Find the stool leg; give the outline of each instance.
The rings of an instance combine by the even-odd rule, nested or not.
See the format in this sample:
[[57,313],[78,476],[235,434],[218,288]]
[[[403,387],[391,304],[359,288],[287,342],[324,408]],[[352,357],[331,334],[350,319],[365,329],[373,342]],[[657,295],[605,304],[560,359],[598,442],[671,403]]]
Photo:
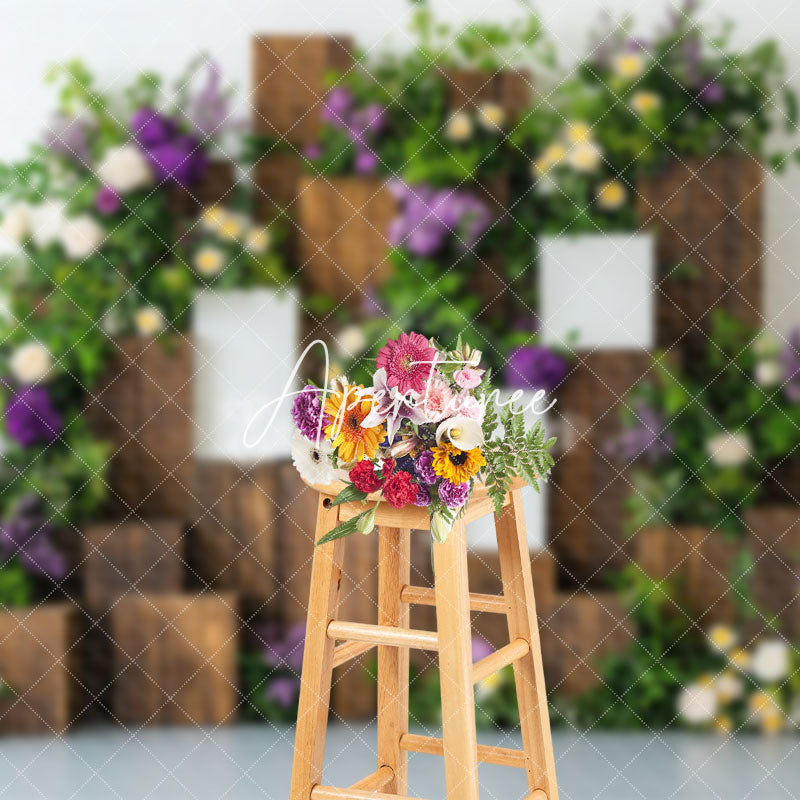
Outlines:
[[464,522],[460,520],[455,523],[446,543],[432,543],[434,566],[437,625],[438,631],[444,758],[447,795],[448,800],[478,800],[477,749],[472,669],[471,631],[465,529]]
[[[314,551],[297,723],[290,795],[290,800],[310,800],[312,788],[321,781],[331,686],[334,641],[327,637],[327,626],[336,616],[345,539],[341,538],[317,547]],[[325,496],[320,495],[315,541],[336,525],[338,520],[338,508],[329,509],[324,507]]]
[[[408,730],[409,649],[404,647],[378,646],[378,727],[377,742],[378,768],[385,765],[394,771],[395,777],[384,791],[390,794],[407,795],[408,754],[400,749],[400,737]],[[379,537],[378,576],[378,625],[409,628],[410,607],[400,600],[401,589],[410,583],[410,529],[380,527],[378,533]]]
[[507,612],[510,641],[521,637],[530,643],[529,654],[514,663],[514,670],[523,743],[527,759],[527,776],[530,791],[543,790],[549,800],[557,800],[558,795],[542,660],[540,638],[538,628],[529,553],[520,490],[511,493],[511,501],[499,517],[495,516],[500,565]]

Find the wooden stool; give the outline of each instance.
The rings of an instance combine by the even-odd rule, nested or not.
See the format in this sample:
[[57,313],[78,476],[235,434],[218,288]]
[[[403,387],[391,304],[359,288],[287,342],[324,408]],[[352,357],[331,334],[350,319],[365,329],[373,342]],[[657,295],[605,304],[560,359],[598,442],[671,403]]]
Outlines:
[[[397,510],[382,502],[375,515],[379,538],[378,624],[359,624],[336,619],[346,537],[318,546],[314,553],[291,786],[290,800],[390,800],[407,797],[408,751],[443,755],[448,800],[479,800],[478,761],[525,768],[530,792],[526,800],[557,800],[558,795],[529,556],[521,500],[521,482],[515,482],[500,516],[495,515],[503,589],[503,596],[469,593],[465,523],[494,512],[484,487],[476,485],[465,514],[456,523],[445,544],[432,543],[435,589],[410,585],[410,530],[429,528],[428,509],[412,507]],[[347,789],[321,785],[332,669],[373,648],[378,647],[378,701],[377,770]],[[476,744],[474,685],[510,663],[514,669],[524,751]],[[439,652],[443,739],[408,733],[409,651],[411,647]],[[470,610],[507,615],[510,643],[472,664]],[[320,493],[315,542],[336,525],[365,510],[361,503],[330,505],[339,487],[317,487]],[[409,629],[410,604],[435,605],[438,632]]]

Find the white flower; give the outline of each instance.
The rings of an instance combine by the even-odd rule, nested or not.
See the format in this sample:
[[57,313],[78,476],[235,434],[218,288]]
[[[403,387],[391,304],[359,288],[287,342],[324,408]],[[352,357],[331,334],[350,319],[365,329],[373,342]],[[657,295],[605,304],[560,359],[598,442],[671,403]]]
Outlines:
[[252,227],[248,232],[246,236],[245,243],[246,248],[253,253],[260,254],[264,253],[270,245],[271,239],[269,231],[264,228],[258,228]]
[[502,127],[505,121],[505,112],[502,106],[495,103],[487,102],[479,106],[477,110],[478,120],[485,129],[492,131],[497,131]]
[[502,673],[498,671],[492,674],[477,684],[475,688],[476,699],[480,702],[486,700],[496,693],[501,687],[503,683],[503,678]]
[[567,163],[577,172],[588,173],[594,172],[600,165],[602,158],[602,152],[598,145],[590,141],[582,141],[571,146],[567,153],[566,158]]
[[81,260],[92,254],[102,244],[105,234],[104,230],[94,218],[87,214],[85,214],[67,220],[62,230],[59,238],[67,256],[72,259]]
[[448,440],[457,448],[465,451],[481,446],[484,441],[481,425],[475,420],[462,415],[458,415],[445,420],[438,425],[436,432],[436,441],[439,445],[443,437],[447,436]]
[[29,206],[23,203],[16,203],[11,206],[5,211],[0,229],[0,234],[10,242],[16,245],[21,245],[29,235],[30,231],[31,212]]
[[735,467],[740,466],[747,462],[750,457],[751,445],[749,437],[744,433],[721,432],[707,441],[706,450],[714,464],[720,467]]
[[565,158],[567,151],[563,144],[559,142],[554,142],[547,146],[541,154],[532,164],[532,170],[535,177],[540,177],[545,175],[549,170],[560,165]]
[[717,698],[713,688],[699,683],[695,683],[683,688],[677,698],[677,708],[679,716],[690,725],[699,725],[711,722],[715,718],[717,707]]
[[137,331],[141,336],[150,337],[154,336],[164,329],[166,323],[162,312],[154,306],[147,306],[139,309],[134,316],[134,323]]
[[720,702],[726,704],[736,700],[742,696],[744,689],[744,684],[740,677],[729,671],[724,671],[713,683],[713,687]]
[[790,656],[788,644],[779,639],[769,639],[759,643],[754,650],[749,668],[751,673],[757,680],[767,683],[774,683],[784,680],[790,672]]
[[108,151],[98,166],[96,171],[99,179],[107,186],[119,193],[124,194],[149,185],[153,182],[152,170],[143,152],[135,144],[127,144],[112,149]]
[[344,354],[353,357],[360,355],[366,348],[368,343],[362,329],[359,325],[349,325],[341,330],[336,338],[339,351]]
[[194,260],[194,266],[198,273],[205,276],[212,276],[218,274],[222,269],[224,265],[224,254],[218,248],[210,247],[202,247],[196,254]]
[[752,349],[755,354],[763,358],[772,358],[779,354],[781,348],[780,343],[776,335],[771,330],[764,330],[758,336],[752,344]]
[[333,482],[336,477],[330,459],[332,452],[331,444],[326,440],[320,441],[320,446],[316,448],[316,443],[307,438],[296,428],[291,437],[291,454],[293,463],[303,480],[311,484],[324,485]]
[[11,355],[9,363],[12,374],[19,383],[27,385],[33,384],[43,380],[47,377],[52,367],[52,357],[48,349],[38,342],[30,342],[16,348]]
[[43,248],[58,240],[66,222],[63,204],[55,201],[47,201],[32,208],[30,214],[30,231],[33,242],[38,247]]
[[101,328],[106,335],[110,337],[118,335],[121,331],[123,327],[123,322],[119,311],[116,307],[112,307],[104,313],[100,321]]
[[644,56],[640,53],[636,52],[619,53],[613,60],[612,65],[613,72],[619,77],[628,80],[632,80],[637,78],[644,72],[646,64]]
[[219,236],[231,241],[241,239],[248,228],[249,223],[246,216],[238,213],[226,212],[223,216],[221,223],[217,232]]
[[591,126],[584,122],[580,121],[575,121],[568,123],[564,131],[564,138],[571,143],[578,143],[591,141]]
[[460,142],[468,140],[473,135],[473,124],[470,115],[464,111],[458,111],[451,116],[445,126],[444,133],[445,137],[451,141]]
[[637,114],[645,115],[659,108],[661,104],[661,99],[659,95],[653,92],[644,90],[636,91],[631,97],[630,106]]
[[737,645],[738,639],[735,633],[731,627],[723,624],[719,624],[711,627],[708,632],[708,637],[713,647],[721,652],[728,652]]
[[754,372],[754,379],[760,386],[767,387],[772,387],[780,383],[783,379],[784,375],[784,371],[780,362],[771,359],[760,361],[756,364]]
[[597,196],[598,206],[605,210],[612,211],[621,207],[626,200],[627,194],[624,185],[619,180],[610,180],[603,183],[598,187]]
[[212,233],[219,233],[225,220],[227,219],[228,213],[224,208],[218,205],[213,205],[204,209],[200,217],[199,224],[202,229]]

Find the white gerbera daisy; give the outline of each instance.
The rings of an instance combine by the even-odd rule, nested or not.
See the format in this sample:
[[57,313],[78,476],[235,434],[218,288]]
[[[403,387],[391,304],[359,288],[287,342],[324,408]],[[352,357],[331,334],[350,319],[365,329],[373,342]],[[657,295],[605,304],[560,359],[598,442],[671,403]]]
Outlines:
[[315,442],[308,439],[296,428],[291,438],[291,453],[293,464],[305,481],[312,484],[322,485],[332,483],[336,478],[330,459],[332,448],[330,442],[323,440],[318,448]]

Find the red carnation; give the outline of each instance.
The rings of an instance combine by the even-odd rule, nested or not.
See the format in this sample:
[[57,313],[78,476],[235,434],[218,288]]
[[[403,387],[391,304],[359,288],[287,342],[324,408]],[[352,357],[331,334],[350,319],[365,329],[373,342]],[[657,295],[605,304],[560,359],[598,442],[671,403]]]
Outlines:
[[349,472],[349,478],[358,490],[364,492],[369,493],[379,490],[382,484],[381,480],[375,472],[373,463],[365,459],[357,463]]
[[382,474],[384,478],[388,478],[394,471],[396,466],[396,461],[392,458],[385,458],[382,463]]
[[384,496],[389,504],[398,509],[406,505],[414,503],[417,496],[417,486],[412,480],[411,474],[405,471],[399,471],[394,473],[385,481],[384,490]]

